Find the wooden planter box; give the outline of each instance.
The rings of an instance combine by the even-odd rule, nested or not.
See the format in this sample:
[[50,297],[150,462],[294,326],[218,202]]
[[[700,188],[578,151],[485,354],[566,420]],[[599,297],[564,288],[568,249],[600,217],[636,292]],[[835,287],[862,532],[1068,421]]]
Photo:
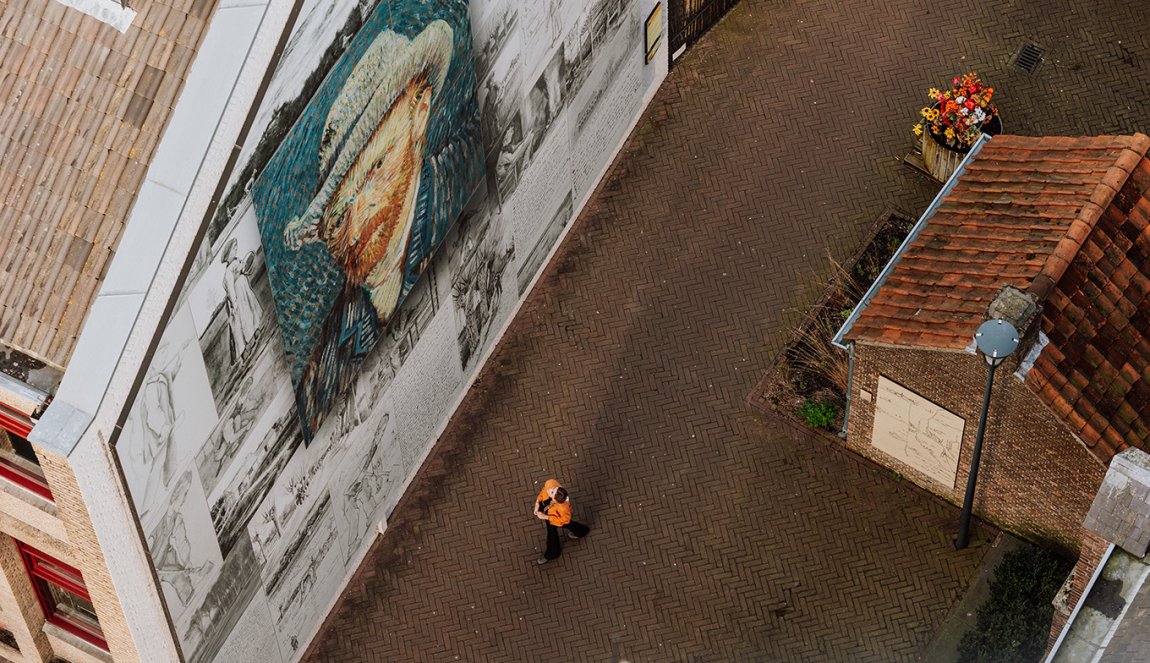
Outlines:
[[[921,138],[923,143],[921,149],[924,168],[930,176],[939,181],[944,182],[948,180],[968,153],[970,149],[957,150],[941,144],[932,137],[929,131],[924,128]],[[1001,133],[1001,121],[997,115],[985,121],[981,131],[992,136]]]
[[944,182],[949,179],[964,158],[967,152],[960,152],[942,145],[932,138],[928,130],[922,133],[922,151],[923,165],[928,174],[935,179]]

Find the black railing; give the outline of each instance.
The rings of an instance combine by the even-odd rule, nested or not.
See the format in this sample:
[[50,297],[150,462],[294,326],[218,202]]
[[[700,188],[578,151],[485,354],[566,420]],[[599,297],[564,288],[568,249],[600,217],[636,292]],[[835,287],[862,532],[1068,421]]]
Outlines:
[[672,62],[676,59],[681,50],[697,40],[738,2],[738,0],[668,0],[669,50]]

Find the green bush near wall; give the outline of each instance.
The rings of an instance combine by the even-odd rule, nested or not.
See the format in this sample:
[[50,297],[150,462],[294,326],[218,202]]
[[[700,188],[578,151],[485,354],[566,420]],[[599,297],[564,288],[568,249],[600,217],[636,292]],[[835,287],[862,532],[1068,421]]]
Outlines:
[[801,418],[809,425],[815,428],[820,428],[829,430],[833,429],[838,418],[840,409],[831,403],[823,401],[813,401],[808,399],[803,402],[798,411]]
[[964,635],[958,647],[958,663],[1028,663],[1041,660],[1048,638],[1053,612],[1052,600],[1073,566],[1055,553],[1039,548],[1025,547],[1007,553],[996,570],[990,585],[990,597],[977,611],[975,628]]

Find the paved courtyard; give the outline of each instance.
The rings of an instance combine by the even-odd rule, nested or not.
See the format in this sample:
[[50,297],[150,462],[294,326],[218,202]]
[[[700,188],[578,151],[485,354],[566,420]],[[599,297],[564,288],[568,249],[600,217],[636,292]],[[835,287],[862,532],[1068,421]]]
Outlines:
[[[958,512],[827,442],[748,409],[743,400],[768,367],[829,270],[828,256],[844,258],[885,207],[921,213],[937,189],[901,165],[924,91],[970,69],[997,86],[1006,131],[1027,134],[1091,134],[1150,130],[1150,16],[1126,2],[967,3],[959,11],[928,0],[745,0],[673,70],[615,166],[514,324],[308,655],[310,661],[612,661],[615,654],[632,661],[916,661],[969,580],[986,547],[954,552],[949,542]],[[557,476],[572,490],[576,515],[594,528],[589,538],[568,544],[557,562],[536,566],[544,528],[530,515],[531,501],[544,478]],[[1027,40],[1046,49],[1046,60],[1034,74],[1011,69],[1011,55]]]

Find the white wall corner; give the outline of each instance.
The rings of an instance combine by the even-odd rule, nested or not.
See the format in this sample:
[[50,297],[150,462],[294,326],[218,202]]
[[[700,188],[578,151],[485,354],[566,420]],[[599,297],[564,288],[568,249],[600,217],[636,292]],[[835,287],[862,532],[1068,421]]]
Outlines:
[[152,566],[142,540],[137,531],[135,518],[129,506],[129,499],[120,481],[111,449],[103,434],[97,434],[98,440],[79,446],[69,459],[90,520],[97,536],[105,563],[111,575],[122,611],[141,661],[180,661],[178,646],[168,623],[159,589],[152,574]]
[[55,0],[59,3],[77,10],[113,27],[122,33],[126,31],[136,16],[137,12],[116,0]]
[[[169,301],[178,294],[176,287],[218,185],[294,5],[294,0],[255,0],[231,11],[216,11],[203,43],[218,45],[209,52],[199,49],[188,76],[212,79],[215,84],[192,95],[186,87],[176,107],[211,108],[216,117],[195,136],[202,142],[195,151],[171,149],[173,142],[186,147],[190,136],[169,124],[126,223],[125,232],[106,279],[90,311],[56,397],[30,435],[30,440],[67,456],[86,506],[141,661],[179,661],[179,650],[125,486],[110,441],[125,407],[153,339],[162,331],[161,322]],[[173,168],[165,159],[188,160],[188,154],[202,155],[185,192],[175,192],[156,181],[156,173]],[[145,188],[176,195],[150,199],[143,193]],[[119,4],[90,0],[86,2],[63,2],[70,6]],[[244,18],[245,31],[237,31],[236,17]],[[214,94],[213,100],[198,98],[197,94]]]

